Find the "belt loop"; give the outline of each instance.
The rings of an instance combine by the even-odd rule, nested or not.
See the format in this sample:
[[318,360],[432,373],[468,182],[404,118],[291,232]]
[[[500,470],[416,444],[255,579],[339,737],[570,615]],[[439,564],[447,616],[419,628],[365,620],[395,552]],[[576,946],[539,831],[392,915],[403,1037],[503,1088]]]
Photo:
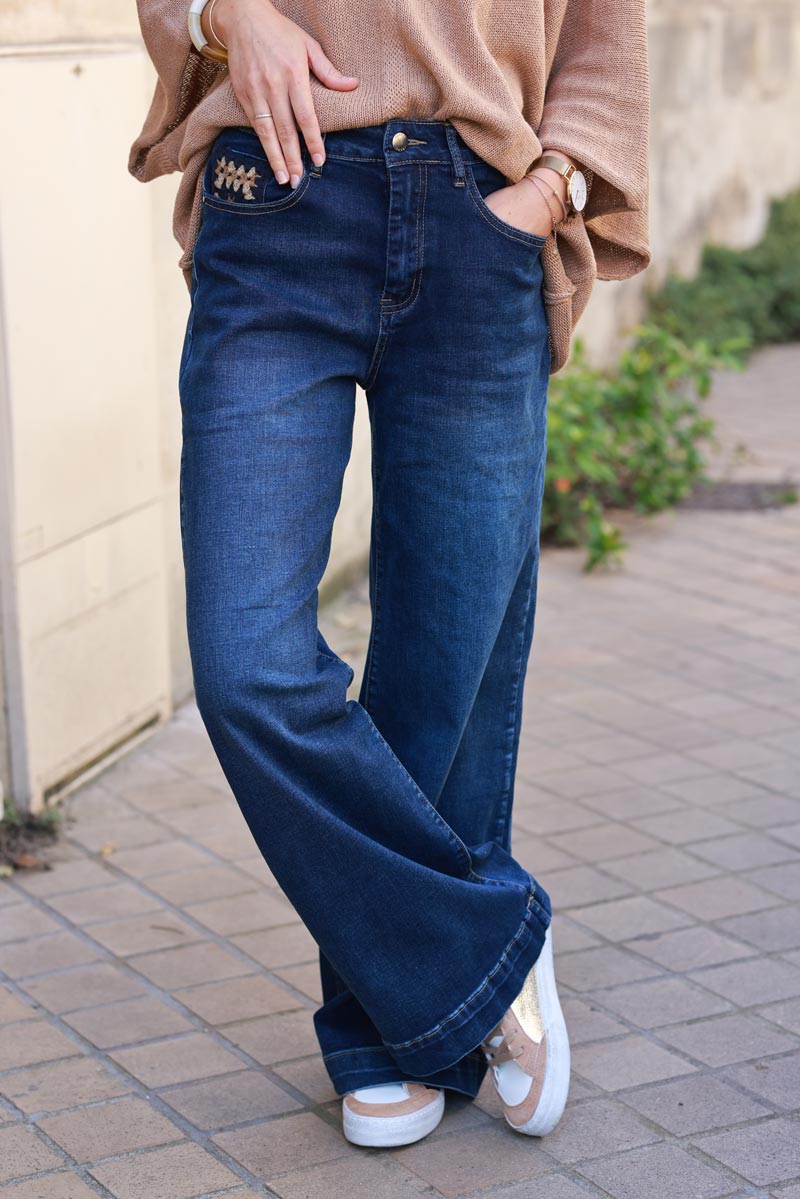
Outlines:
[[448,145],[451,155],[453,167],[454,185],[458,187],[465,187],[465,177],[464,164],[459,144],[458,134],[453,125],[447,122],[445,129]]

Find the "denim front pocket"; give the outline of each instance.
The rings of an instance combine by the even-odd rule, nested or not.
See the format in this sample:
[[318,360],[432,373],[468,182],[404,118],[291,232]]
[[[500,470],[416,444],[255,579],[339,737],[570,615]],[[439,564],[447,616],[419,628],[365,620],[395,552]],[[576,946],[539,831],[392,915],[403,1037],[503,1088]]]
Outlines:
[[495,230],[510,241],[538,250],[546,244],[548,238],[524,230],[505,221],[494,212],[486,202],[485,197],[506,185],[506,179],[500,171],[486,162],[465,162],[466,189],[479,216]]
[[203,203],[209,207],[244,214],[253,214],[282,210],[298,202],[311,182],[306,148],[302,146],[303,162],[303,174],[297,187],[293,190],[289,183],[279,183],[255,132],[242,127],[232,127],[221,131],[214,143],[207,162],[203,178]]

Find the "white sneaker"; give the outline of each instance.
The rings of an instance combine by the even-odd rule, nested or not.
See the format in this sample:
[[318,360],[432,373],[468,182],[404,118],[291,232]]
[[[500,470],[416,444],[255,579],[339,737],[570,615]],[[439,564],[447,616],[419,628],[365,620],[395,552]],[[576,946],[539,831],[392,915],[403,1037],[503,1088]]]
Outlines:
[[515,1131],[532,1136],[542,1136],[553,1130],[561,1118],[566,1104],[570,1074],[570,1052],[567,1031],[557,992],[554,972],[551,930],[548,928],[542,952],[528,975],[521,991],[497,1027],[481,1045],[492,1070],[495,1088],[501,1100],[506,1121]]
[[413,1143],[421,1139],[437,1127],[443,1116],[445,1105],[443,1089],[416,1083],[396,1082],[363,1087],[349,1093],[343,1098],[343,1129],[346,1140],[357,1145],[375,1147],[394,1147]]

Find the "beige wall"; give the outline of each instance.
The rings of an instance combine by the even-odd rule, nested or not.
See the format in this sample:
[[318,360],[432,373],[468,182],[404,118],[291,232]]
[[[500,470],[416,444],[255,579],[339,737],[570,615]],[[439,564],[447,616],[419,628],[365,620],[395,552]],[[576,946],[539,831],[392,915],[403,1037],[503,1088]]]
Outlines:
[[[0,7],[0,96],[6,161],[26,164],[25,170],[0,172],[0,593],[4,613],[0,629],[0,785],[21,802],[40,803],[43,795],[153,721],[163,720],[192,687],[185,633],[177,501],[180,425],[175,381],[188,300],[171,231],[174,177],[142,187],[126,173],[128,147],[139,129],[151,94],[153,76],[139,39],[134,0],[5,0]],[[645,293],[671,268],[691,272],[708,237],[743,245],[760,235],[769,198],[800,184],[795,125],[800,106],[800,5],[779,0],[651,0],[653,269],[635,281],[598,286],[580,331],[595,356],[608,358],[641,311]],[[362,397],[326,586],[364,562],[370,512],[368,423]]]

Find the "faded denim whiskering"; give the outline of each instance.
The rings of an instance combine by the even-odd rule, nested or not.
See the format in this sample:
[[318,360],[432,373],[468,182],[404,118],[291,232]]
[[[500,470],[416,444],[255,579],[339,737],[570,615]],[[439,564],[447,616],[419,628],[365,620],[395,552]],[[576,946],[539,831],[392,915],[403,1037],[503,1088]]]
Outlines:
[[[533,630],[545,448],[549,354],[540,257],[543,240],[497,218],[483,198],[505,182],[445,121],[400,120],[326,135],[326,163],[317,169],[308,156],[298,189],[278,184],[253,130],[235,126],[220,133],[205,169],[203,219],[194,255],[191,309],[179,371],[183,434],[180,507],[190,647],[198,706],[234,795],[271,870],[319,946],[324,998],[314,1022],[326,1065],[339,1094],[368,1083],[414,1078],[475,1095],[487,1068],[478,1047],[514,999],[542,946],[552,911],[547,893],[511,856],[509,831],[525,671]],[[372,439],[371,637],[359,700],[346,700],[354,670],[328,646],[317,626],[317,597],[351,446],[357,382],[366,392]]]

